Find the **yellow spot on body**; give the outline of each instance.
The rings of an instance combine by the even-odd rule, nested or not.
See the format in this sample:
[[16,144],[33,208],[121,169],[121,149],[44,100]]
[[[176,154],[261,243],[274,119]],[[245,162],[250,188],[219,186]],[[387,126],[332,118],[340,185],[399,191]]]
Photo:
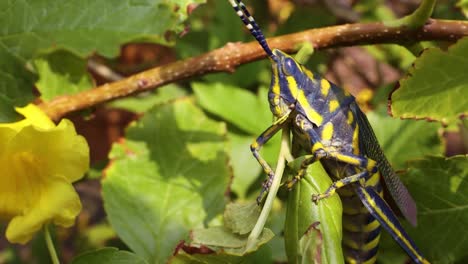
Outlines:
[[353,140],[352,142],[353,148],[358,154],[359,152],[359,127],[357,123],[355,129],[354,127],[353,136]]
[[367,168],[366,169],[370,171],[373,170],[376,165],[376,162],[373,160],[369,160],[367,166]]
[[373,220],[372,222],[364,226],[362,229],[363,232],[369,232],[373,231],[379,227],[380,225],[380,224],[377,220]]
[[350,238],[348,237],[343,237],[343,244],[344,244],[349,247],[353,249],[359,250],[359,248],[360,248],[358,244]]
[[310,70],[306,69],[305,70],[306,75],[312,80],[313,78],[314,80],[314,75],[313,74]]
[[371,258],[363,262],[360,259],[359,261],[355,259],[351,256],[347,256],[346,259],[346,263],[353,264],[372,264],[376,262],[377,260],[377,255],[376,255]]
[[361,248],[365,251],[368,251],[376,247],[379,243],[380,237],[380,233],[375,239],[368,243],[364,246]]
[[357,243],[351,239],[346,237],[343,238],[343,240],[344,244],[351,248],[358,250],[368,251],[374,248],[378,245],[380,238],[380,234],[370,242],[362,246]]
[[351,110],[349,110],[347,114],[347,120],[348,124],[352,124],[354,120],[354,116]]
[[331,113],[335,111],[339,106],[339,102],[336,100],[330,100],[329,105],[329,112]]
[[327,96],[330,88],[330,84],[327,80],[323,78],[321,81],[321,93],[325,96]]
[[369,186],[376,186],[380,181],[380,175],[378,172],[374,174],[366,181],[366,185]]
[[356,232],[367,232],[365,233],[371,232],[378,228],[380,225],[380,224],[377,220],[373,220],[372,222],[366,225],[361,225],[357,223],[347,221],[343,221],[343,226],[347,231]]
[[332,138],[334,130],[333,124],[330,122],[326,124],[325,124],[323,129],[322,132],[322,140],[330,141]]

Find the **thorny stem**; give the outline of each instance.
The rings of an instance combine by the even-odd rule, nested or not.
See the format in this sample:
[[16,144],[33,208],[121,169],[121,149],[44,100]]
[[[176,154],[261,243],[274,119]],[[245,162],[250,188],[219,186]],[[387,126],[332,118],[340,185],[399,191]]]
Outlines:
[[272,207],[275,198],[279,188],[285,167],[287,158],[289,160],[291,156],[289,144],[290,140],[290,131],[288,127],[282,129],[282,133],[281,146],[274,178],[272,184],[270,188],[265,202],[259,217],[247,240],[246,248],[245,252],[248,252],[257,245],[258,238],[263,230],[265,224]]
[[[233,72],[239,65],[265,58],[265,54],[256,41],[248,43],[228,43],[223,47],[195,57],[175,62],[139,73],[124,79],[110,83],[72,95],[61,96],[39,105],[45,113],[54,120],[58,120],[65,115],[72,112],[84,109],[116,99],[128,96],[136,93],[154,89],[170,83],[215,72]],[[396,43],[405,43],[426,40],[435,40],[454,41],[468,35],[468,21],[428,20],[421,28],[413,29],[406,26],[396,27],[390,27],[382,23],[359,23],[320,28],[267,39],[270,46],[290,53],[295,51],[295,47],[304,42],[310,42],[315,49],[319,49],[367,44]]]
[[60,262],[58,258],[57,253],[54,246],[51,236],[50,232],[50,228],[49,224],[48,224],[44,226],[44,234],[46,242],[46,243],[49,253],[51,259],[53,264],[60,264]]

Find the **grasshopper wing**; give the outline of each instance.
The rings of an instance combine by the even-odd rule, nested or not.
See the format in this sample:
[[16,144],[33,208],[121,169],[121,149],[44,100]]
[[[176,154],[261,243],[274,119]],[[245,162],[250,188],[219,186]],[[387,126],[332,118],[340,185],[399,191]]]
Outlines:
[[417,224],[417,209],[414,200],[407,189],[396,174],[384,154],[380,146],[367,118],[357,105],[356,103],[352,103],[350,107],[357,119],[359,127],[359,142],[362,153],[368,157],[376,161],[380,172],[382,175],[392,197],[407,220],[414,226]]

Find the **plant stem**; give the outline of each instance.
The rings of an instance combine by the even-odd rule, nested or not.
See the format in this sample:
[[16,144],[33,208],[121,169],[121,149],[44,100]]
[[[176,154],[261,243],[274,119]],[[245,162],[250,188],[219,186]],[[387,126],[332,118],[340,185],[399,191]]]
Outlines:
[[246,248],[245,252],[249,252],[250,249],[255,248],[258,238],[263,230],[265,224],[272,207],[275,198],[279,188],[285,167],[286,163],[286,159],[291,156],[289,147],[290,137],[290,132],[289,128],[282,128],[282,135],[281,146],[278,160],[278,164],[275,171],[275,176],[273,180],[272,184],[269,190],[266,200],[259,217],[247,240]]
[[46,242],[46,243],[49,253],[51,259],[53,264],[60,264],[60,262],[58,258],[57,253],[54,246],[51,236],[49,228],[49,224],[47,224],[44,228],[44,234]]
[[[66,114],[85,109],[113,100],[131,95],[135,93],[151,90],[169,83],[217,72],[233,72],[239,65],[265,58],[266,54],[256,41],[248,43],[229,43],[223,47],[198,56],[178,61],[148,70],[111,83],[107,83],[93,89],[88,89],[76,94],[59,96],[50,101],[44,102],[38,106],[52,119],[57,121]],[[290,53],[295,52],[297,45],[306,41],[311,43],[315,50],[327,48],[369,44],[412,42],[427,40],[436,40],[455,41],[468,35],[468,21],[458,20],[431,20],[423,26],[417,29],[412,29],[407,26],[391,27],[379,22],[369,23],[357,23],[313,29],[282,36],[267,39],[271,47]],[[426,0],[423,9],[424,13],[428,14],[427,8],[434,0]],[[418,19],[418,21],[425,21],[425,19]]]
[[430,17],[432,15],[436,0],[422,0],[422,1],[418,8],[412,13],[400,19],[394,20],[395,21],[384,22],[387,26],[398,27],[402,26],[406,26],[413,29],[423,26],[424,24]]

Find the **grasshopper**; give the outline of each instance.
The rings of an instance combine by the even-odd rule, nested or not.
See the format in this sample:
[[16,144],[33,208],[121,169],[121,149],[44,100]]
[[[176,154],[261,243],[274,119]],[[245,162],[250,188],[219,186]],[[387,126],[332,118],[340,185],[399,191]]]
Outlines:
[[297,175],[287,184],[290,188],[303,177],[308,166],[314,162],[320,161],[334,182],[324,193],[313,195],[312,199],[315,203],[332,195],[338,191],[344,207],[343,218],[343,247],[346,261],[350,263],[372,263],[376,262],[381,229],[381,225],[405,251],[415,263],[429,263],[421,254],[415,244],[403,228],[398,219],[384,199],[380,175],[382,175],[392,197],[407,220],[415,226],[417,219],[417,209],[413,199],[388,162],[365,115],[360,109],[352,95],[317,74],[312,72],[285,53],[277,49],[271,50],[261,30],[241,0],[229,0],[237,14],[268,56],[272,66],[272,77],[268,95],[269,104],[276,121],[259,136],[251,145],[251,151],[268,176],[258,200],[262,199],[262,193],[268,191],[275,173],[259,152],[262,146],[282,128],[290,127],[293,135],[292,143],[293,155],[295,149],[301,149],[308,154],[302,163]]

